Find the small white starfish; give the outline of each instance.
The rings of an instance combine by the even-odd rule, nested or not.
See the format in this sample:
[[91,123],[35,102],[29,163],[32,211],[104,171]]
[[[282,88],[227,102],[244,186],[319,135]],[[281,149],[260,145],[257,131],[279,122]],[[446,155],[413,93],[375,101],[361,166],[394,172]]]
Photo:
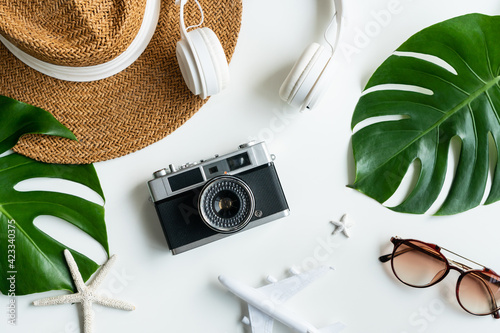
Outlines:
[[331,233],[334,235],[339,234],[337,233],[342,232],[345,236],[349,238],[350,234],[349,230],[353,225],[353,224],[348,218],[347,214],[345,214],[341,217],[340,221],[330,221],[335,227],[334,231]]
[[92,333],[93,329],[93,321],[94,313],[92,307],[93,302],[109,307],[130,311],[135,309],[135,306],[127,302],[102,296],[97,293],[96,291],[116,259],[116,255],[113,255],[101,268],[96,274],[90,284],[86,286],[82,278],[77,265],[70,251],[65,248],[64,253],[65,257],[78,292],[74,294],[50,297],[34,301],[33,305],[38,306],[55,305],[73,303],[82,303],[84,322],[84,333]]

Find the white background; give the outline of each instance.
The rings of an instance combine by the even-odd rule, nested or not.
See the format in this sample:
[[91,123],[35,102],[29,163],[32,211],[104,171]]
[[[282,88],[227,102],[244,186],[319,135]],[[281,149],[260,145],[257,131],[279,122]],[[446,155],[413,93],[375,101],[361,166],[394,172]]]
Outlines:
[[[300,113],[281,102],[277,93],[290,68],[306,46],[313,41],[322,42],[322,34],[330,18],[331,6],[328,0],[292,0],[282,1],[254,0],[244,2],[242,29],[230,68],[232,81],[229,88],[211,99],[193,118],[167,138],[140,151],[114,160],[95,164],[106,196],[106,219],[111,253],[119,255],[115,267],[104,282],[103,288],[114,297],[135,303],[136,311],[128,312],[95,306],[95,332],[247,332],[239,318],[245,313],[244,304],[218,284],[217,275],[228,274],[254,287],[262,285],[267,274],[283,279],[292,265],[302,269],[315,264],[331,265],[336,268],[288,302],[290,308],[318,327],[340,320],[348,326],[343,332],[455,332],[498,330],[500,322],[490,316],[480,317],[469,315],[460,308],[454,296],[454,287],[458,274],[453,272],[440,284],[428,289],[415,289],[402,285],[377,258],[391,249],[390,237],[396,235],[437,243],[500,271],[500,259],[497,252],[500,231],[500,203],[479,207],[456,216],[444,217],[395,213],[369,198],[345,186],[353,182],[354,168],[351,147],[351,116],[362,89],[373,72],[398,46],[414,33],[432,24],[467,13],[499,14],[500,4],[495,0],[470,1],[466,0],[350,0],[343,3],[344,27],[335,61],[336,77],[321,104],[313,111]],[[231,151],[251,138],[266,139],[270,152],[276,155],[276,166],[291,209],[290,216],[177,256],[170,255],[153,206],[148,200],[147,182],[153,172],[172,163],[178,165]],[[18,321],[15,327],[7,324],[7,296],[0,296],[0,332],[79,332],[81,319],[79,305],[33,307],[31,302],[42,297],[65,294],[63,290],[18,297]],[[56,220],[40,218],[37,225],[61,241],[101,263],[106,259],[103,251],[94,241]],[[346,212],[354,224],[349,240],[341,234],[332,237],[333,226],[329,221],[339,219]],[[390,8],[394,11],[379,22],[375,17]],[[274,332],[289,332],[288,328],[276,323]],[[360,37],[362,31],[369,33],[368,39]],[[61,182],[57,190],[70,187]]]

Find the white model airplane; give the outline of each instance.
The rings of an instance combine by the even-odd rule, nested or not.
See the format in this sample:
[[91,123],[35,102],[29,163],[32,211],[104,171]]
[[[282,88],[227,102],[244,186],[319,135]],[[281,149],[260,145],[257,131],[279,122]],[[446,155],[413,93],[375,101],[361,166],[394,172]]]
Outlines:
[[277,282],[273,277],[268,277],[268,281],[272,283],[257,289],[248,286],[238,281],[223,275],[219,276],[219,281],[231,292],[247,303],[250,319],[244,317],[244,322],[251,325],[252,333],[272,333],[274,319],[299,332],[306,333],[332,333],[339,332],[346,326],[339,322],[321,329],[318,329],[283,306],[284,302],[322,275],[329,271],[332,267],[322,266],[320,267],[300,274],[292,269],[293,276]]

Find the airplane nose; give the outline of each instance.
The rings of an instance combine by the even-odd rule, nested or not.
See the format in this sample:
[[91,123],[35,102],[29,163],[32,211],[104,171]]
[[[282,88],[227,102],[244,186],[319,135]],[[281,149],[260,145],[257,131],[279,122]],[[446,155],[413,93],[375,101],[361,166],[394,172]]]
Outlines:
[[222,275],[221,274],[218,278],[218,279],[222,285],[227,286],[227,280],[226,276]]
[[236,292],[234,291],[241,289],[242,285],[235,280],[234,279],[224,275],[220,275],[218,278],[220,282],[225,288],[234,293]]

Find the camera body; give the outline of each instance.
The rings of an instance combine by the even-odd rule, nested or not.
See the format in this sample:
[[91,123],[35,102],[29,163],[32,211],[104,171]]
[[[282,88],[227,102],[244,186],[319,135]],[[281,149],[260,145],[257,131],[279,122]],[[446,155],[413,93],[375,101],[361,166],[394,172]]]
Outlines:
[[198,162],[186,164],[177,169],[172,165],[154,173],[154,179],[148,182],[150,193],[169,247],[174,255],[220,239],[234,233],[252,228],[288,215],[289,209],[274,164],[274,155],[270,155],[264,142],[257,143],[252,142],[241,145],[235,152]]

